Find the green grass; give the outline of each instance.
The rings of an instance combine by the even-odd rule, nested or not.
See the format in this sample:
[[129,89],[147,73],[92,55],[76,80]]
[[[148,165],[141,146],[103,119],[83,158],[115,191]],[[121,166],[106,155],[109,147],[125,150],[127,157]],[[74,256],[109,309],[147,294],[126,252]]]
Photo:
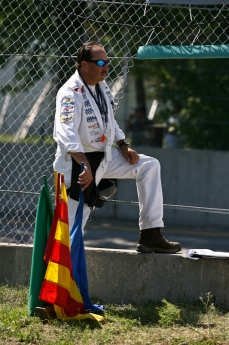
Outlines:
[[[38,144],[43,143],[48,144],[52,144],[55,142],[52,136],[49,136],[45,135],[42,141],[41,138],[38,134],[36,135],[28,135],[23,139],[19,140],[18,143]],[[13,142],[13,135],[5,134],[0,134],[0,143],[9,143]]]
[[131,304],[123,305],[106,304],[104,313],[105,323],[100,323],[91,320],[78,322],[66,322],[56,319],[50,319],[45,322],[36,317],[30,317],[27,313],[27,305],[28,287],[18,286],[14,287],[7,285],[2,285],[0,288],[0,345],[36,344],[43,345],[123,345],[127,344],[136,345],[142,344],[143,345],[156,344],[165,345],[169,344],[174,345],[211,345],[220,344],[224,345],[229,344],[229,309],[222,306],[214,306],[211,302],[210,294],[207,294],[205,299],[200,300],[198,303],[190,305],[182,304],[174,304],[164,300],[159,303],[149,303],[141,305],[135,305]]

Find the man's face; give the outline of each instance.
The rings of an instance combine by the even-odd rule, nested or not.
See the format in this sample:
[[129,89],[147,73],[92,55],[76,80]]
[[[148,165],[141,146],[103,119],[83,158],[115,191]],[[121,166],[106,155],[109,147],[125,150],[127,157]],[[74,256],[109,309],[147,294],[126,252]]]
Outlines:
[[[94,63],[89,61],[87,61],[85,65],[85,70],[87,77],[87,83],[90,85],[94,85],[101,81],[103,81],[105,78],[109,69],[108,64],[107,64],[102,67],[98,66]],[[94,47],[93,47],[91,60],[103,60],[107,61],[108,59],[107,55],[105,51],[102,47],[96,46]]]

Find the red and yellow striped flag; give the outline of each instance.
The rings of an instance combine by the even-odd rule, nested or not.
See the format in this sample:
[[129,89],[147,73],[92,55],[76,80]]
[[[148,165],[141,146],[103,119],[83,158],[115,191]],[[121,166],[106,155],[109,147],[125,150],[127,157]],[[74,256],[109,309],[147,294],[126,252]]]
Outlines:
[[58,208],[59,214],[55,234],[52,245],[52,248],[44,280],[39,297],[42,300],[54,305],[54,308],[58,318],[63,319],[79,319],[92,318],[100,321],[104,320],[102,316],[86,312],[81,294],[73,277],[70,249],[70,239],[68,219],[68,206],[66,188],[64,182],[64,177],[62,174],[61,179],[61,199]]

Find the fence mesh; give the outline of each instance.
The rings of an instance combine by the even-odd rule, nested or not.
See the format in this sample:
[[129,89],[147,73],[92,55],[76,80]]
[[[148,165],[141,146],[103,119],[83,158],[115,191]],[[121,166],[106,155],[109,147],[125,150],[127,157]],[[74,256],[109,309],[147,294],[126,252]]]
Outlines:
[[228,7],[223,4],[219,6],[159,5],[138,0],[128,1],[93,1],[71,0],[67,2],[62,0],[30,0],[12,1],[2,0],[0,12],[0,81],[0,148],[0,179],[1,209],[0,240],[21,243],[32,243],[34,223],[39,192],[43,182],[42,175],[46,175],[50,186],[53,185],[52,163],[55,151],[55,147],[52,137],[53,122],[55,109],[55,96],[59,87],[73,74],[77,50],[86,41],[91,40],[99,42],[103,45],[109,57],[110,63],[109,79],[107,81],[118,104],[123,92],[129,70],[134,64],[138,47],[148,44],[161,45],[228,44],[229,27],[228,22]]

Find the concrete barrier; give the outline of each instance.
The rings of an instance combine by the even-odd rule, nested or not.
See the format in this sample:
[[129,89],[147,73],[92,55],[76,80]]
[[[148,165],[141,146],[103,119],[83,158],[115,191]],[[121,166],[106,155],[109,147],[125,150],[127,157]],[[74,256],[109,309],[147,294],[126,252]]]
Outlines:
[[[193,302],[198,300],[200,296],[205,297],[205,294],[209,292],[216,298],[216,302],[229,306],[229,260],[215,259],[207,259],[191,260],[179,254],[174,255],[160,254],[139,254],[134,251],[98,249],[86,248],[86,254],[90,295],[97,298],[104,303],[104,302],[121,304],[134,302],[138,304],[149,301],[159,301],[164,298],[172,302]],[[0,244],[1,269],[0,270],[0,283],[7,283],[23,285],[29,285],[32,251],[32,245],[16,245]]]

